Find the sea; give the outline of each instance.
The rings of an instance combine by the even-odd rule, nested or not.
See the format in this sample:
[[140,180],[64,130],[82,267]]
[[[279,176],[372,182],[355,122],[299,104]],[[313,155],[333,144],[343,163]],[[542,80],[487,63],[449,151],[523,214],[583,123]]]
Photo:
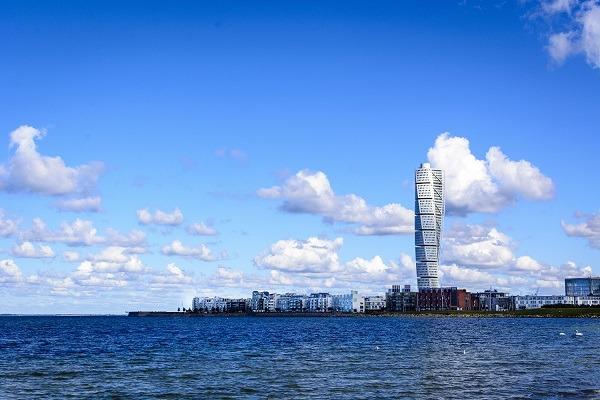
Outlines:
[[[361,399],[600,399],[600,319],[510,318],[360,317],[301,318],[295,317],[235,317],[165,318],[7,316],[0,318],[0,399],[9,399]],[[574,336],[576,329],[584,336]]]

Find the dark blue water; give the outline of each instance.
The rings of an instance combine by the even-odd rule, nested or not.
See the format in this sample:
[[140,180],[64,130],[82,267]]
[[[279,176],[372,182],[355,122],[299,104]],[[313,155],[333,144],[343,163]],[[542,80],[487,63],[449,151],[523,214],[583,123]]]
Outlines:
[[[463,318],[224,318],[30,317],[0,317],[0,398],[209,398],[342,398],[527,398],[584,399],[600,398],[600,321],[589,319],[487,319]],[[571,336],[576,328],[585,334],[582,338]]]

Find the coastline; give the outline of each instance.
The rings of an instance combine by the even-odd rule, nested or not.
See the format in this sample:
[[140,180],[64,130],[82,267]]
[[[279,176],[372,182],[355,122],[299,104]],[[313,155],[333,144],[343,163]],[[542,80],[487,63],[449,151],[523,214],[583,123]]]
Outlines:
[[243,313],[221,313],[209,314],[174,312],[144,311],[136,311],[128,312],[128,317],[163,317],[186,318],[197,318],[232,317],[239,318],[243,317],[256,318],[278,318],[276,317],[297,318],[315,317],[320,318],[337,318],[341,317],[364,318],[384,317],[397,318],[510,318],[600,318],[600,308],[547,308],[543,309],[521,310],[496,312],[482,311],[431,311],[398,313],[388,312],[361,314],[355,313],[311,312],[291,312],[287,313],[283,312]]

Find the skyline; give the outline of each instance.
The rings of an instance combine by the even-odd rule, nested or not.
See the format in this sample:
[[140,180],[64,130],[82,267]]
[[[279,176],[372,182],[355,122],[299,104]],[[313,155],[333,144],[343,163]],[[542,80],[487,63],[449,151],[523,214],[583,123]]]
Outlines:
[[343,8],[325,1],[314,14],[314,3],[265,4],[261,9],[238,3],[175,6],[151,2],[146,8],[135,2],[112,8],[100,3],[74,4],[58,9],[41,2],[8,3],[0,18],[3,54],[0,129],[0,290],[5,300],[0,312],[114,312],[189,304],[192,297],[219,293],[235,297],[254,289],[284,291],[356,289],[369,294],[393,284],[416,284],[414,253],[414,171],[423,161],[446,172],[446,208],[440,270],[442,286],[459,286],[471,290],[497,288],[516,294],[560,293],[566,276],[600,275],[600,211],[597,188],[591,184],[599,141],[594,135],[600,120],[596,107],[600,85],[600,34],[593,23],[600,20],[600,4],[557,1],[487,6],[483,3],[381,5],[381,9],[350,1]]

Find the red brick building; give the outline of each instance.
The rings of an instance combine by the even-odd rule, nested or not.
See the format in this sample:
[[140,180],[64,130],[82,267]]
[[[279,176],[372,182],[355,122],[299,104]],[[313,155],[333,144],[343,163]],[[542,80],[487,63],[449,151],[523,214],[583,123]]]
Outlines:
[[477,296],[471,296],[471,293],[463,289],[459,289],[455,287],[448,288],[437,288],[423,289],[418,292],[417,301],[417,311],[428,311],[437,310],[441,311],[446,310],[471,310],[479,308]]

